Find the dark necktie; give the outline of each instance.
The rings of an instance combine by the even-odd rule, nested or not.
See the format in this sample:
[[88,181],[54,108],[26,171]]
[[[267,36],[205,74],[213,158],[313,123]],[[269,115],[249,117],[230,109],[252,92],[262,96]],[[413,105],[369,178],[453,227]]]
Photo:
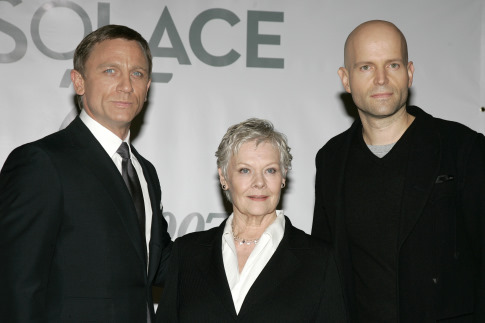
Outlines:
[[123,142],[116,152],[122,157],[122,176],[127,186],[134,203],[137,214],[140,232],[142,236],[142,240],[144,244],[143,248],[146,259],[146,252],[145,221],[145,212],[144,201],[140,183],[138,176],[130,158],[129,148],[127,143]]

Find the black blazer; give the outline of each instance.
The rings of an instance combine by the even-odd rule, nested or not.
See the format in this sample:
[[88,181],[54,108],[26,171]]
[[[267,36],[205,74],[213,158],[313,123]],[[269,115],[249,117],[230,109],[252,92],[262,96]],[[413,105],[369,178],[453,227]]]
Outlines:
[[332,254],[326,245],[292,226],[291,222],[286,218],[284,237],[270,260],[250,289],[237,316],[225,272],[222,255],[222,237],[225,221],[217,228],[190,234],[176,240],[171,257],[167,281],[157,313],[157,322],[327,322],[346,322],[339,274]]
[[[441,320],[448,322],[485,322],[485,136],[457,123],[434,118],[420,109],[410,106],[408,112],[416,116],[415,141],[411,143],[402,202],[398,244],[398,294],[399,304],[398,313],[401,323],[434,322]],[[360,128],[360,121],[356,121],[350,129],[330,140],[318,153],[316,159],[317,169],[315,207],[312,234],[333,244],[345,279],[346,294],[353,296],[353,276],[344,219],[345,209],[344,182],[347,157],[355,131]],[[348,303],[351,309],[351,318],[355,319],[355,300],[349,296]]]
[[147,322],[147,306],[154,319],[151,291],[152,283],[160,283],[171,246],[171,240],[166,230],[167,224],[160,209],[161,193],[159,181],[154,166],[133,150],[142,167],[148,186],[153,213],[148,274],[143,255],[144,244],[138,230],[136,211],[126,186],[118,170],[103,148],[80,119],[76,118],[67,128],[40,140],[17,148],[10,154],[0,174],[0,302],[0,321],[8,322]]

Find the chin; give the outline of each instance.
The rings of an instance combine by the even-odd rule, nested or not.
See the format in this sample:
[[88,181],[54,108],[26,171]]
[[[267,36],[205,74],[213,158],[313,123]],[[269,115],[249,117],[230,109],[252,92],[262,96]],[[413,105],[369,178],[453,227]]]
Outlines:
[[255,216],[264,216],[275,212],[277,210],[273,209],[275,210],[267,209],[259,209],[257,210],[253,210],[251,211],[255,211],[251,213]]

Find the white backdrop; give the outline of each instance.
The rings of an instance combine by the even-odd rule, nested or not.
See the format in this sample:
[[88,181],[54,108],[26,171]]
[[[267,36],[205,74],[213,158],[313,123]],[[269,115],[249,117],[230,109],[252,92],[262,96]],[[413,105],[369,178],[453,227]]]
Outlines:
[[73,91],[67,73],[72,66],[72,52],[85,34],[107,23],[124,24],[136,29],[150,42],[154,55],[154,76],[147,109],[137,120],[142,126],[134,141],[136,148],[156,166],[161,181],[164,209],[174,237],[190,231],[210,228],[220,223],[225,212],[218,180],[214,153],[228,126],[251,117],[267,118],[288,137],[294,158],[283,200],[285,212],[296,226],[310,233],[314,198],[314,158],[317,151],[328,139],[348,128],[354,118],[347,113],[341,96],[343,92],[336,70],[343,64],[343,47],[346,36],[358,24],[371,18],[393,21],[407,37],[410,57],[416,68],[411,101],[433,115],[461,122],[478,131],[485,130],[485,112],[480,112],[480,107],[485,106],[485,0],[415,0],[401,1],[379,0],[319,0],[213,1],[187,0],[183,1],[131,0],[80,1],[0,0],[0,166],[15,147],[56,131],[74,116]]

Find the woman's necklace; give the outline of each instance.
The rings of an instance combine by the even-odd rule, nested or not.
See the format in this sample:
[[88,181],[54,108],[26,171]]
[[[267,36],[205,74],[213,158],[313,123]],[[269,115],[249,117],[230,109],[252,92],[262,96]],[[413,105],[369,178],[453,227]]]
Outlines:
[[241,245],[244,245],[242,244],[249,245],[253,244],[256,245],[259,241],[260,239],[251,240],[243,238],[239,238],[241,237],[235,235],[234,232],[234,223],[232,223],[232,233],[234,241],[238,242],[240,246]]

